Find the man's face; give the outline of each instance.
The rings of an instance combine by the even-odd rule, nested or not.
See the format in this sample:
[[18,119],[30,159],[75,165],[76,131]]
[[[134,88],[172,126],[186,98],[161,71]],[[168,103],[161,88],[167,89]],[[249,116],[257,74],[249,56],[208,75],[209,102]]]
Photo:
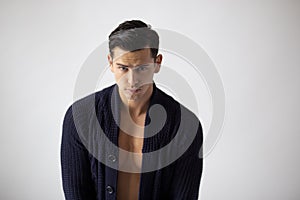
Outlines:
[[154,73],[159,72],[162,56],[158,55],[155,59],[151,55],[151,50],[148,48],[132,52],[126,51],[118,47],[113,49],[114,54],[113,58],[108,54],[108,58],[111,70],[114,74],[117,85],[118,83],[120,94],[128,100],[133,100],[135,101],[140,100],[144,97],[146,93],[150,91],[152,86]]

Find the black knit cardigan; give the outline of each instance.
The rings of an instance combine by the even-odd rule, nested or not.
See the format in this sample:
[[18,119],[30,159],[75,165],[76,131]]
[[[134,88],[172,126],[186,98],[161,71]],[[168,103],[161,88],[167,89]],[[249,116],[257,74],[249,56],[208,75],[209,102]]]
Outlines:
[[[64,117],[62,134],[61,149],[61,162],[63,189],[66,200],[116,200],[116,196],[118,175],[118,153],[119,115],[120,97],[118,91],[118,87],[116,84],[81,99],[72,104],[68,109]],[[141,173],[139,195],[139,200],[175,200],[188,199],[186,200],[198,199],[200,182],[202,174],[203,160],[201,155],[203,139],[202,127],[200,122],[194,114],[160,89],[153,82],[153,92],[150,98],[150,103],[147,111],[145,123],[142,166],[143,173]],[[153,156],[150,152],[157,152]],[[158,131],[156,127],[161,127]],[[164,151],[158,151],[164,148]]]

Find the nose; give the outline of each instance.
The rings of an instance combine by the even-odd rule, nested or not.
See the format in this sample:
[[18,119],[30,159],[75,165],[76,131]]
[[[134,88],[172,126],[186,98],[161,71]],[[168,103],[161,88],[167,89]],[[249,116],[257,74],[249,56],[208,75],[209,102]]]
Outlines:
[[128,81],[129,85],[133,88],[137,86],[138,82],[138,76],[134,70],[130,70],[128,73]]

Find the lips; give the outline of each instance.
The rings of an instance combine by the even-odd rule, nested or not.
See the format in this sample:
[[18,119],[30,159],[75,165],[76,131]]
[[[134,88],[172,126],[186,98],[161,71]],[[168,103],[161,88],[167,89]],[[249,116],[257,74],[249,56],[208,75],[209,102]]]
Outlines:
[[141,91],[141,88],[136,88],[134,89],[126,89],[127,92],[128,90],[128,92],[133,94],[138,92]]

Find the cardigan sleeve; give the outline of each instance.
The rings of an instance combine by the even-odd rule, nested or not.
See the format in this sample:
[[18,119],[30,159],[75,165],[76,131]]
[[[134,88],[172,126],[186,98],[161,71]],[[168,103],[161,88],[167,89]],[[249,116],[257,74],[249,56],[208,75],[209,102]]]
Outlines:
[[67,111],[64,118],[63,125],[61,147],[61,163],[62,177],[63,189],[65,196],[65,200],[96,200],[96,192],[92,177],[89,158],[89,153],[82,143],[78,135],[74,122],[72,111],[72,105]]
[[202,174],[203,166],[203,162],[202,153],[199,158],[199,152],[201,148],[203,142],[203,138],[201,124],[199,123],[198,131],[194,140],[191,145],[188,149],[179,159],[175,161],[175,166],[171,184],[170,191],[169,195],[171,200],[181,200],[186,199],[193,200],[197,200],[199,194],[200,182]]

